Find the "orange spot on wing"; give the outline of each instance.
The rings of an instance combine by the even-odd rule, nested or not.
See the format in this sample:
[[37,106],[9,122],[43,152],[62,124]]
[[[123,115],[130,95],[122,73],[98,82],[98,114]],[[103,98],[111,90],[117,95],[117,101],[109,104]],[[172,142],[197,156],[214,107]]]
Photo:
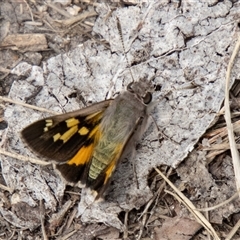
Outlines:
[[116,167],[116,163],[114,160],[108,167],[105,173],[105,177],[104,184],[106,184],[109,179],[114,171]]
[[119,159],[121,155],[123,147],[122,143],[121,145],[120,143],[116,148],[115,150],[116,154],[114,158],[108,166],[105,172],[105,177],[104,184],[106,184],[109,179],[112,175],[115,170],[116,167]]
[[72,159],[67,162],[67,164],[72,165],[72,164],[76,164],[77,166],[79,165],[83,165],[87,163],[90,159],[92,156],[93,151],[94,147],[94,144],[93,143],[87,146],[83,146]]

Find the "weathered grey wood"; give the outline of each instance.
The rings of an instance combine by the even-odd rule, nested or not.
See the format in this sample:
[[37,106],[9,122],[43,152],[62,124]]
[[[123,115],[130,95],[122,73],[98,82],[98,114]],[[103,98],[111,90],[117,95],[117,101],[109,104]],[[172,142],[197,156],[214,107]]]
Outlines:
[[[70,94],[77,91],[81,93],[87,103],[103,100],[109,91],[116,93],[123,90],[132,80],[124,57],[120,38],[117,30],[116,17],[120,20],[123,31],[123,37],[130,63],[134,65],[131,69],[135,80],[141,78],[152,79],[153,84],[162,85],[162,91],[154,93],[154,100],[159,101],[152,115],[161,131],[168,137],[159,143],[157,130],[154,123],[146,133],[136,152],[135,158],[121,163],[116,172],[106,201],[102,203],[95,203],[83,211],[82,220],[88,222],[103,222],[118,228],[123,227],[117,216],[121,210],[129,210],[140,207],[150,199],[152,194],[147,185],[147,175],[155,167],[164,164],[175,167],[191,152],[195,144],[213,121],[221,106],[224,96],[224,87],[226,68],[237,37],[237,21],[239,5],[234,5],[229,1],[219,2],[211,7],[206,1],[182,1],[180,6],[161,1],[147,1],[151,3],[150,7],[144,3],[140,6],[125,8],[119,8],[108,17],[108,8],[103,4],[98,10],[100,15],[94,27],[94,34],[102,36],[110,45],[110,49],[92,41],[88,41],[74,50],[67,53],[48,60],[43,68],[28,65],[30,71],[24,72],[27,66],[23,67],[23,62],[12,71],[19,74],[23,80],[15,81],[9,95],[12,99],[23,100],[31,96],[36,92],[36,96],[30,100],[32,104],[59,112],[74,110],[84,106],[79,98],[68,98]],[[1,156],[3,175],[8,186],[18,190],[20,197],[30,205],[34,207],[39,199],[45,199],[45,207],[55,209],[58,200],[63,194],[64,186],[59,177],[53,176],[40,167]],[[24,146],[20,139],[19,133],[21,129],[30,123],[47,115],[15,105],[10,105],[6,110],[5,115],[9,123],[7,150],[34,156]],[[239,78],[239,61],[232,75]],[[171,89],[168,100],[162,98]],[[133,163],[136,169],[136,179],[133,172]],[[84,206],[82,201],[79,206],[80,211]],[[193,88],[185,88],[193,84]],[[139,32],[136,30],[141,26]],[[41,91],[37,92],[40,87]]]

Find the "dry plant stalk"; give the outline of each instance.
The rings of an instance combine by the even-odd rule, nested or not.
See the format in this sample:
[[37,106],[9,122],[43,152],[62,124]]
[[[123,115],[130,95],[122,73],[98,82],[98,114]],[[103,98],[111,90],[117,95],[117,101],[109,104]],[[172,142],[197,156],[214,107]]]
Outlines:
[[177,194],[174,194],[170,192],[165,190],[168,193],[172,195],[179,201],[184,204],[187,208],[193,215],[196,219],[207,231],[215,240],[220,240],[216,232],[209,221],[198,211],[197,211],[195,207],[189,199],[185,197],[183,193],[177,189],[174,185],[159,169],[155,168],[156,172],[164,179],[175,192]]
[[240,168],[240,159],[238,150],[236,144],[235,138],[234,136],[233,125],[231,121],[231,116],[229,98],[229,91],[230,79],[232,67],[233,67],[235,58],[236,58],[239,51],[240,45],[240,37],[239,37],[234,49],[234,50],[229,62],[226,75],[225,95],[225,100],[224,104],[225,110],[225,117],[227,128],[231,153],[232,155],[233,164],[235,175],[237,191],[238,193],[240,189],[240,174],[239,176]]

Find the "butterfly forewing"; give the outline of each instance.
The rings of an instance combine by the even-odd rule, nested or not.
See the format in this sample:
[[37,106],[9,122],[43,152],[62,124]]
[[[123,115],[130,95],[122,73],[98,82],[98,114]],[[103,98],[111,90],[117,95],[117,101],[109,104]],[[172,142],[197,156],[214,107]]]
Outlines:
[[22,137],[26,142],[34,151],[42,156],[58,162],[66,162],[73,157],[79,150],[83,146],[90,145],[94,140],[94,136],[93,131],[96,129],[100,122],[104,111],[108,107],[112,100],[107,100],[109,101],[104,101],[87,108],[70,113],[64,114],[59,115],[40,120],[32,124],[25,128],[22,132]]

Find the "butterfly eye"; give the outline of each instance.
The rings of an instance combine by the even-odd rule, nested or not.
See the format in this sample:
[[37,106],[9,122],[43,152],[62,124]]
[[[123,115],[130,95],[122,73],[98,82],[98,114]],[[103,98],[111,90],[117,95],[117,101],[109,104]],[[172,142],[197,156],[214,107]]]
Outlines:
[[144,103],[147,104],[149,104],[151,102],[152,98],[152,94],[149,92],[147,92],[145,96],[142,98]]
[[134,91],[132,88],[134,82],[132,82],[128,84],[127,89],[128,91],[133,93]]

